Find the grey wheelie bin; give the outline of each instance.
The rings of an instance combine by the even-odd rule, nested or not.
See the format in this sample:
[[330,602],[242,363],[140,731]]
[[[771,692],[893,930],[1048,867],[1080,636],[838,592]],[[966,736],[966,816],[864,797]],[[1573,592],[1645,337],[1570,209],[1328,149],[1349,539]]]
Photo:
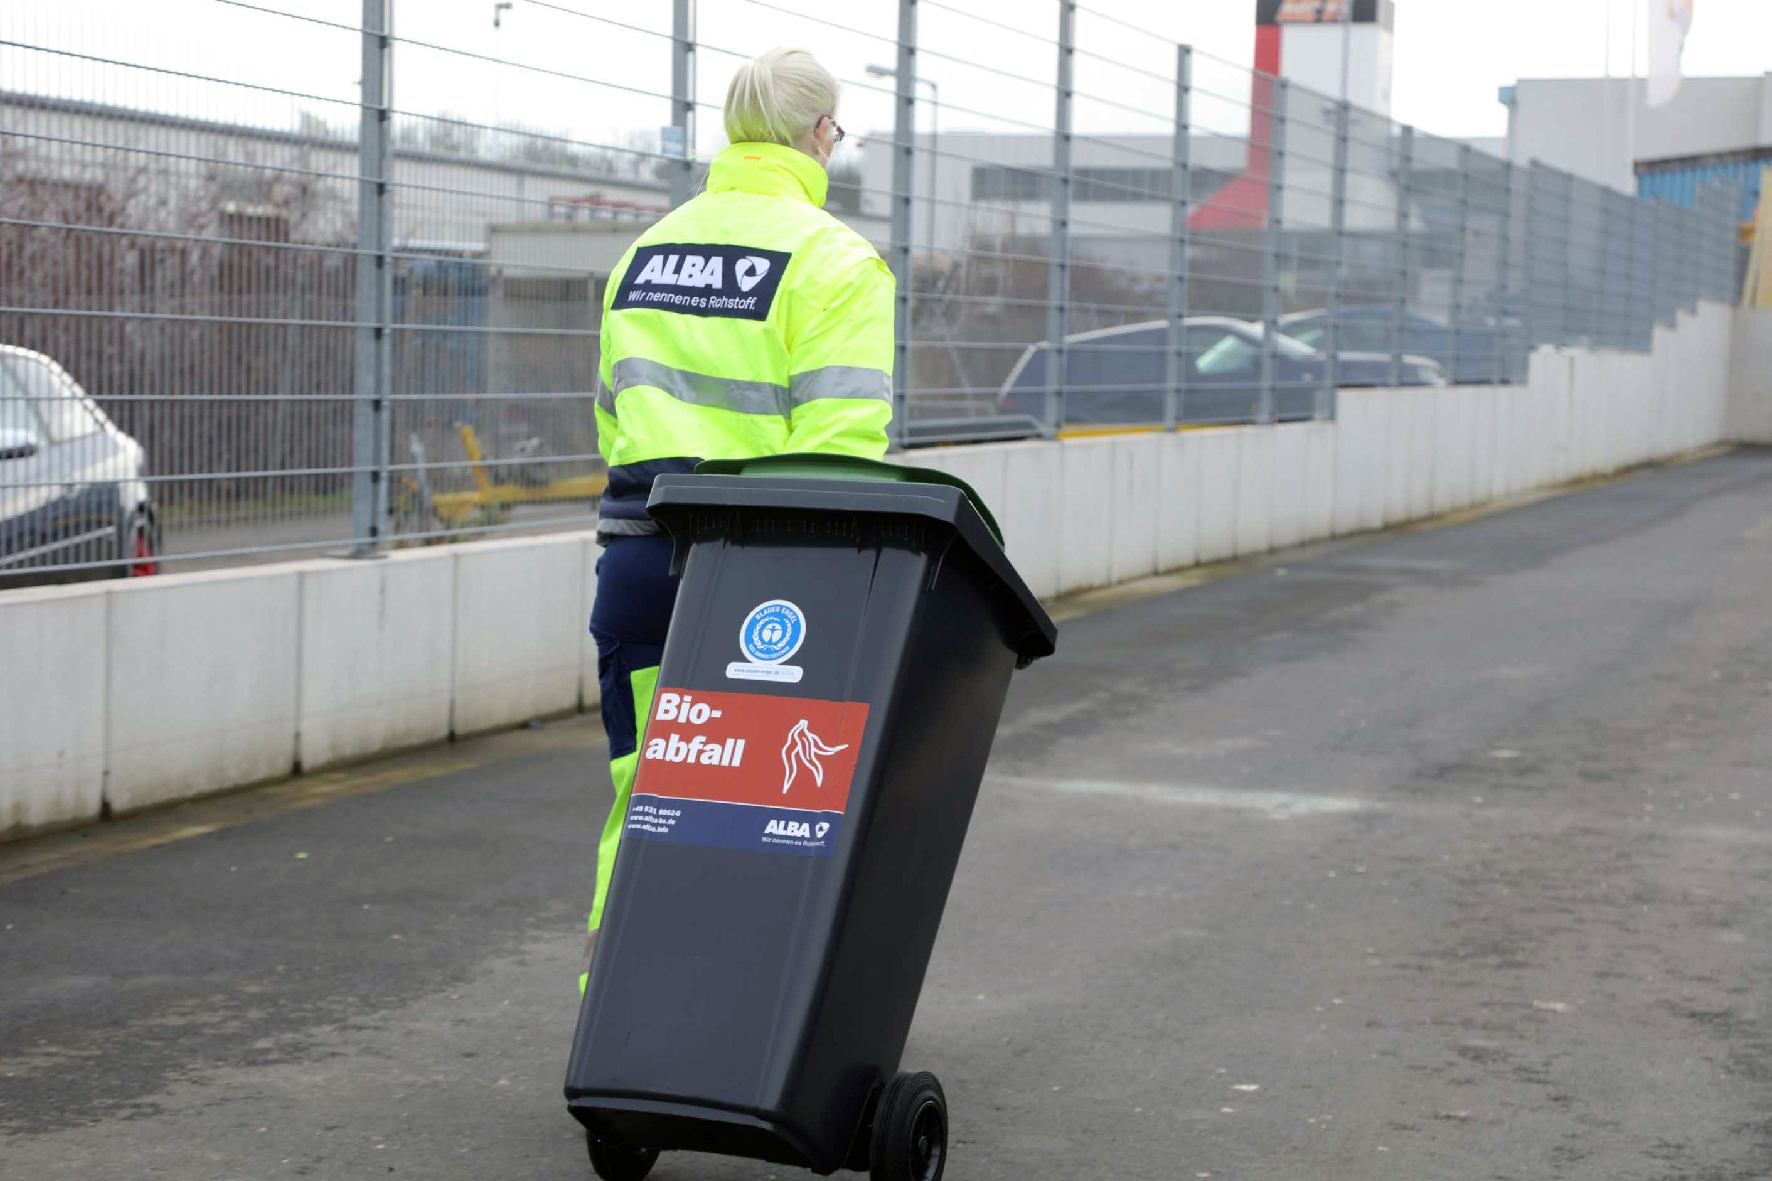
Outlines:
[[946,1100],[934,1075],[897,1070],[1012,672],[1053,652],[1057,629],[1008,561],[988,512],[960,482],[942,474],[836,457],[786,456],[703,465],[695,475],[659,476],[648,509],[673,539],[681,586],[641,742],[639,766],[567,1073],[568,1110],[585,1126],[593,1167],[605,1181],[638,1181],[664,1150],[691,1150],[760,1159],[825,1173],[867,1169],[877,1181],[938,1181],[948,1148]]

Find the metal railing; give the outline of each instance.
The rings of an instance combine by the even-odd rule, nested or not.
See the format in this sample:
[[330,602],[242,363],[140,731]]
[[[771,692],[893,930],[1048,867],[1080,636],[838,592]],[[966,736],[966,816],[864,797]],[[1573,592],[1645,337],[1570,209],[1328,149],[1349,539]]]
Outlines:
[[[602,479],[591,407],[603,283],[631,239],[697,190],[706,159],[723,144],[717,99],[737,62],[777,43],[808,43],[840,74],[850,139],[832,160],[829,210],[875,243],[898,277],[895,441],[902,446],[1109,429],[1334,417],[1336,390],[1350,385],[1520,381],[1530,349],[1550,344],[1641,351],[1680,308],[1734,293],[1734,194],[1707,189],[1693,209],[1643,202],[1536,163],[1510,162],[1199,51],[1072,0],[1044,0],[1012,24],[955,0],[830,10],[798,0],[682,0],[635,13],[583,0],[519,0],[490,31],[452,5],[394,5],[391,0],[173,0],[94,23],[74,5],[0,8],[0,346],[0,403],[0,491],[0,587],[31,575],[181,568],[591,525]],[[188,18],[204,23],[201,55],[177,39]]]

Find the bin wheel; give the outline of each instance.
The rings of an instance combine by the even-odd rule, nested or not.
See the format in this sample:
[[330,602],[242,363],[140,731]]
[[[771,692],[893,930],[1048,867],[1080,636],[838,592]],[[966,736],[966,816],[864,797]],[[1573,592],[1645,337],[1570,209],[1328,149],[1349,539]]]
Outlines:
[[604,1181],[640,1181],[647,1176],[659,1156],[658,1149],[633,1147],[615,1139],[599,1138],[587,1131],[587,1144],[590,1161],[596,1176]]
[[929,1072],[899,1072],[887,1083],[876,1108],[870,1147],[870,1181],[940,1181],[944,1171],[947,1145],[947,1112],[944,1093],[937,1078]]

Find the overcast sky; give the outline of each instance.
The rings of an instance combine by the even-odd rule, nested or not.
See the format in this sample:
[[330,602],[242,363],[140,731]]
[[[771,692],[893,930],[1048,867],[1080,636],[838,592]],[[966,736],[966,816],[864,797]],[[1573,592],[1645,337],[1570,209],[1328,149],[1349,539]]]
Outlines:
[[[215,0],[0,0],[0,41],[65,50],[61,56],[0,46],[0,87],[288,127],[304,109],[343,126],[354,122],[360,46],[356,33],[314,22],[358,23],[362,0],[256,0],[268,12]],[[396,106],[417,113],[451,112],[479,122],[513,121],[603,143],[668,122],[669,65],[669,0],[518,0],[493,29],[494,0],[396,0],[395,33],[410,42],[397,52]],[[1506,127],[1496,88],[1522,77],[1600,77],[1607,68],[1606,24],[1610,12],[1612,74],[1629,73],[1632,19],[1641,22],[1647,0],[1398,0],[1393,116],[1439,135],[1501,135]],[[1175,39],[1197,47],[1198,121],[1233,134],[1244,124],[1255,0],[1089,0],[1078,19],[1077,126],[1082,133],[1168,132]],[[1031,130],[1050,126],[1057,5],[1050,0],[923,0],[923,73],[941,88],[941,129]],[[868,64],[893,65],[897,5],[890,0],[699,0],[699,99],[717,105],[737,59],[776,44],[800,44],[817,51],[847,83],[841,117],[852,134],[890,129],[889,81],[867,76]],[[1684,60],[1688,74],[1757,74],[1772,70],[1772,0],[1700,0]],[[296,99],[157,72],[97,65],[70,54],[94,56],[301,93]],[[721,146],[717,110],[705,113],[696,148],[705,152]]]

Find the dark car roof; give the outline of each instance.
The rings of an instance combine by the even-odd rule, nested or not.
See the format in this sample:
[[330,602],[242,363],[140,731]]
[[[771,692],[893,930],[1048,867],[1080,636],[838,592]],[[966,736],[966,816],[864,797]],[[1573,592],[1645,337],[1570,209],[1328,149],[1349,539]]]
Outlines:
[[[1379,304],[1352,304],[1343,306],[1338,310],[1341,319],[1391,319],[1394,315],[1395,307]],[[1310,320],[1322,320],[1327,318],[1327,308],[1318,308],[1282,315],[1277,322],[1283,327]],[[1404,316],[1405,322],[1424,327],[1445,328],[1445,324],[1437,319],[1418,312],[1406,311]]]

